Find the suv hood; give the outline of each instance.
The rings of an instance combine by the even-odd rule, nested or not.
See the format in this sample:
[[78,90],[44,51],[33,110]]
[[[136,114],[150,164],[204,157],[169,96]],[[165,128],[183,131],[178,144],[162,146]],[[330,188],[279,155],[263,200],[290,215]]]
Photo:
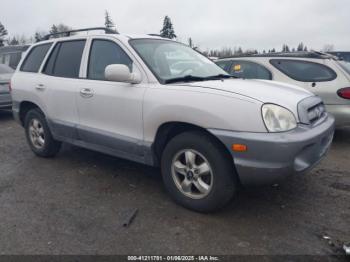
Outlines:
[[245,96],[254,99],[263,103],[271,103],[279,105],[285,107],[289,109],[295,113],[297,112],[297,106],[300,101],[306,98],[315,95],[310,92],[302,88],[292,85],[275,81],[261,80],[228,79],[222,81],[218,80],[212,81],[196,82],[176,84],[174,85],[181,86],[190,86],[194,87],[207,88],[215,90],[222,91]]

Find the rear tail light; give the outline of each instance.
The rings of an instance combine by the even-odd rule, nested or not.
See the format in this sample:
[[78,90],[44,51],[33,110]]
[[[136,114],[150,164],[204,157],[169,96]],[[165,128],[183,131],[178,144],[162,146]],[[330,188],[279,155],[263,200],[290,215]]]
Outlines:
[[346,99],[350,99],[350,87],[346,87],[348,88],[343,88],[338,90],[337,93],[339,97]]
[[8,86],[9,90],[9,92],[13,92],[12,91],[11,81],[10,81]]

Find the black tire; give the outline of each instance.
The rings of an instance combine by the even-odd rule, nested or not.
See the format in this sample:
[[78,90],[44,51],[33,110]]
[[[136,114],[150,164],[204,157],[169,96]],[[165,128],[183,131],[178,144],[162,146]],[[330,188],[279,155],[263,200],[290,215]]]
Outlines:
[[[180,134],[173,138],[166,146],[163,152],[161,163],[162,174],[164,183],[167,190],[175,201],[186,208],[199,212],[205,213],[212,212],[219,210],[228,204],[238,189],[238,182],[233,163],[225,147],[210,136],[200,131],[192,131]],[[184,194],[178,187],[173,176],[173,168],[172,166],[173,160],[180,154],[178,153],[188,149],[194,150],[202,155],[209,162],[213,179],[211,189],[207,195],[200,199],[194,199]]]
[[[31,109],[26,115],[24,124],[26,136],[27,141],[32,151],[38,156],[46,158],[53,157],[60,151],[61,146],[61,142],[55,140],[53,137],[49,128],[45,117],[41,110],[37,109]],[[30,133],[30,126],[33,120],[39,121],[40,125],[41,128],[42,126],[44,138],[44,142],[43,147],[39,148],[33,144]]]

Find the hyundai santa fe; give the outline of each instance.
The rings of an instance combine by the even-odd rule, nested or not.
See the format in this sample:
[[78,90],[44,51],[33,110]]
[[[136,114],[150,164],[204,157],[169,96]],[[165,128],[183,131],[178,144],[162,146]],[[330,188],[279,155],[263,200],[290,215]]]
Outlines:
[[53,157],[58,153],[63,142],[153,166],[160,167],[165,187],[175,201],[183,206],[199,212],[210,212],[223,207],[232,199],[240,186],[272,184],[292,174],[301,175],[314,166],[324,157],[332,141],[334,129],[334,118],[327,114],[322,100],[310,92],[295,86],[269,81],[234,79],[214,63],[186,45],[159,37],[147,35],[91,34],[51,39],[35,44],[29,50],[12,78],[13,113],[16,119],[24,128],[28,143],[33,152],[40,157]]

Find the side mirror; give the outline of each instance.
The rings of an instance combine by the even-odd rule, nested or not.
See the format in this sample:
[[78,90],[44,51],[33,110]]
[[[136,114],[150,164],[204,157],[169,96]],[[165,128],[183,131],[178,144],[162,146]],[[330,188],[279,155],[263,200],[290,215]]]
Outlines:
[[133,84],[137,84],[141,82],[141,77],[139,74],[131,73],[129,69],[126,65],[122,64],[110,64],[112,65],[108,65],[105,69],[105,79],[109,81],[122,82],[130,83]]

